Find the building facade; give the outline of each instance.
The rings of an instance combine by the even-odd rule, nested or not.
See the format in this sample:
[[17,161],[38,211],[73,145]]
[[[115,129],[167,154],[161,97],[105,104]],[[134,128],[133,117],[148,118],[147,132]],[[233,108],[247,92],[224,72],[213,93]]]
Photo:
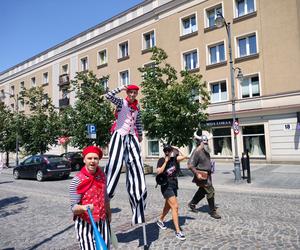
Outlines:
[[[120,14],[65,41],[1,73],[0,78],[0,92],[18,93],[21,88],[42,85],[57,107],[75,104],[74,92],[68,93],[66,88],[77,71],[92,70],[99,77],[109,75],[108,88],[113,89],[123,84],[141,83],[141,74],[137,68],[151,63],[149,50],[154,46],[163,48],[168,55],[168,62],[179,71],[184,68],[202,74],[211,94],[211,103],[208,109],[209,117],[207,134],[211,137],[210,144],[214,158],[232,160],[234,153],[232,121],[232,101],[230,70],[230,62],[228,46],[228,34],[225,28],[217,28],[214,21],[220,12],[231,27],[231,42],[234,68],[243,70],[243,81],[234,78],[236,111],[240,127],[237,137],[239,155],[248,149],[251,158],[267,162],[300,162],[300,76],[298,72],[300,68],[300,0],[294,0],[157,0],[145,0],[145,1]],[[157,139],[146,138],[142,144],[145,159],[158,157],[162,150]],[[7,97],[4,102],[13,109],[14,101]],[[19,103],[19,109],[28,112],[28,108],[23,103]]]

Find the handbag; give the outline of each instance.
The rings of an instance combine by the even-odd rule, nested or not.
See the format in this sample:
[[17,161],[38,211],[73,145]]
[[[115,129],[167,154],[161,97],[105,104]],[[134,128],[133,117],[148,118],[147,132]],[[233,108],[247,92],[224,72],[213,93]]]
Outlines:
[[201,175],[201,178],[203,179],[198,179],[196,174],[194,174],[194,177],[192,181],[194,183],[198,186],[201,187],[207,187],[208,185],[208,181],[207,183],[208,177],[208,171],[198,170],[196,170],[196,173]]

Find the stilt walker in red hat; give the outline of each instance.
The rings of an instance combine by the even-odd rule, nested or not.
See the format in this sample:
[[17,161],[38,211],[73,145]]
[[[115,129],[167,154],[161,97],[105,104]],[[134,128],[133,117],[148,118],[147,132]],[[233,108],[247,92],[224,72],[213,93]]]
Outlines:
[[[120,87],[107,93],[105,97],[116,106],[116,120],[111,140],[109,146],[109,161],[105,169],[105,171],[107,178],[107,187],[109,198],[113,198],[120,175],[122,166],[124,159],[127,169],[126,186],[133,215],[132,220],[132,225],[145,222],[145,216],[144,212],[146,205],[147,192],[146,188],[143,164],[141,157],[139,141],[140,143],[142,140],[142,129],[140,109],[136,98],[138,94],[139,87],[135,85],[129,85]],[[123,99],[115,96],[122,91],[126,91],[127,97]]]

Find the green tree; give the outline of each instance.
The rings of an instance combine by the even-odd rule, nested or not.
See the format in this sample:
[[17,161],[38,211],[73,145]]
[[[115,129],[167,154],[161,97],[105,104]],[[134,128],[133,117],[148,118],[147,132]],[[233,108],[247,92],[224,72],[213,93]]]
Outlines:
[[[104,82],[108,77],[97,78],[95,74],[91,71],[87,72],[81,72],[77,73],[75,79],[71,81],[74,90],[76,95],[76,100],[74,110],[74,121],[75,126],[72,132],[72,145],[81,148],[93,143],[100,146],[105,146],[108,144],[110,137],[110,133],[109,131],[112,124],[114,118],[112,108],[109,102],[107,102],[104,96],[105,92],[104,86]],[[91,139],[87,138],[86,124],[95,124],[97,129],[96,134],[96,139]]]
[[179,78],[177,71],[170,64],[166,62],[167,55],[163,49],[153,47],[151,59],[153,62],[150,66],[146,66],[138,69],[143,75],[142,88],[143,97],[141,101],[143,109],[142,116],[143,123],[146,134],[149,138],[156,138],[168,143],[179,146],[184,146],[189,144],[195,130],[199,127],[200,123],[207,119],[207,115],[206,111],[209,101],[209,96],[207,90],[206,83],[202,81],[202,76],[198,74],[193,74],[186,71],[181,71]]
[[22,130],[21,137],[25,151],[29,154],[44,153],[49,150],[51,146],[56,144],[56,141],[60,130],[60,126],[58,117],[58,113],[55,108],[47,94],[44,93],[43,87],[39,86],[40,87],[33,87],[29,89],[24,88],[24,89],[21,93],[20,99],[24,100],[25,104],[29,105],[31,113],[24,120],[24,129]]

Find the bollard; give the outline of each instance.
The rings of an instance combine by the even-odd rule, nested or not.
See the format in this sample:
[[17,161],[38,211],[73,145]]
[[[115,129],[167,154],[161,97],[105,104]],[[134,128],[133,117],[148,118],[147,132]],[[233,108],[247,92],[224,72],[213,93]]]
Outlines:
[[247,153],[244,153],[243,151],[241,159],[242,169],[242,178],[244,179],[248,178],[245,176],[245,170],[247,170]]
[[250,161],[249,152],[247,149],[246,154],[247,168],[247,183],[251,183],[251,176],[250,165]]

